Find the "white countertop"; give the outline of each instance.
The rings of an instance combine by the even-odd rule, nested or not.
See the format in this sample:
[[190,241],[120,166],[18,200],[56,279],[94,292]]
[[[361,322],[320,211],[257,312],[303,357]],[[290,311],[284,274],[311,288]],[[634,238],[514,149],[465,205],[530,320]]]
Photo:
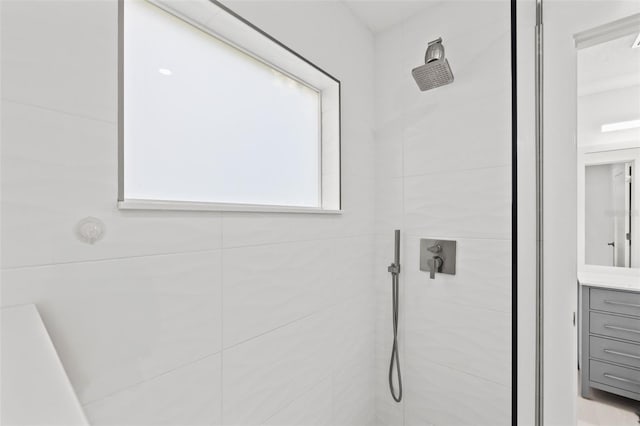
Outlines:
[[627,269],[624,273],[616,274],[593,272],[580,272],[578,275],[578,281],[580,285],[600,287],[615,289],[625,290],[640,291],[640,269]]

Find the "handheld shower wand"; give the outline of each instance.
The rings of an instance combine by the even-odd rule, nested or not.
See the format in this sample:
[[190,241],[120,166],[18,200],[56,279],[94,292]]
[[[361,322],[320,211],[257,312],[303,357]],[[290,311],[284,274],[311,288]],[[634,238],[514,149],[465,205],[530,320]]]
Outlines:
[[[387,268],[392,276],[392,308],[393,330],[393,340],[391,356],[388,376],[390,391],[393,398],[396,402],[400,402],[402,398],[402,384],[399,358],[398,351],[398,343],[397,336],[398,332],[399,308],[399,284],[400,262],[400,230],[395,230],[394,255],[394,262]],[[396,393],[393,381],[393,373],[395,367],[398,385],[398,392]]]

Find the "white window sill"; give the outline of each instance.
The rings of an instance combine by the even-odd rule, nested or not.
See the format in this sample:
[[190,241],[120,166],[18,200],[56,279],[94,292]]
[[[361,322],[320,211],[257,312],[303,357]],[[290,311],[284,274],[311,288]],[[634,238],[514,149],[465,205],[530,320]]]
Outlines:
[[118,208],[122,210],[156,210],[179,211],[191,211],[246,212],[275,213],[295,213],[318,214],[341,214],[343,210],[336,210],[313,207],[280,206],[274,205],[233,204],[225,203],[190,202],[168,201],[138,200],[131,199],[117,202]]

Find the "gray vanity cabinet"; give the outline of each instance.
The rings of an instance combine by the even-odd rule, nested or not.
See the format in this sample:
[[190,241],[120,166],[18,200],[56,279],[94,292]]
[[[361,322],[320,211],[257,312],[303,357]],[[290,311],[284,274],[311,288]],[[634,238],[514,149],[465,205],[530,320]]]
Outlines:
[[589,397],[591,388],[599,389],[640,401],[640,292],[617,290],[599,287],[582,286],[581,359],[581,370],[582,396]]

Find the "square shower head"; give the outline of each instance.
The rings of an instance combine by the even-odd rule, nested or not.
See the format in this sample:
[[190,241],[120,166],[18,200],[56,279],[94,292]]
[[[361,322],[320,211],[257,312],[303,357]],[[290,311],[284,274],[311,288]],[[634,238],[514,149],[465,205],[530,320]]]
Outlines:
[[417,84],[421,91],[424,91],[439,87],[453,82],[454,78],[447,59],[438,59],[427,63],[412,70],[412,74]]

